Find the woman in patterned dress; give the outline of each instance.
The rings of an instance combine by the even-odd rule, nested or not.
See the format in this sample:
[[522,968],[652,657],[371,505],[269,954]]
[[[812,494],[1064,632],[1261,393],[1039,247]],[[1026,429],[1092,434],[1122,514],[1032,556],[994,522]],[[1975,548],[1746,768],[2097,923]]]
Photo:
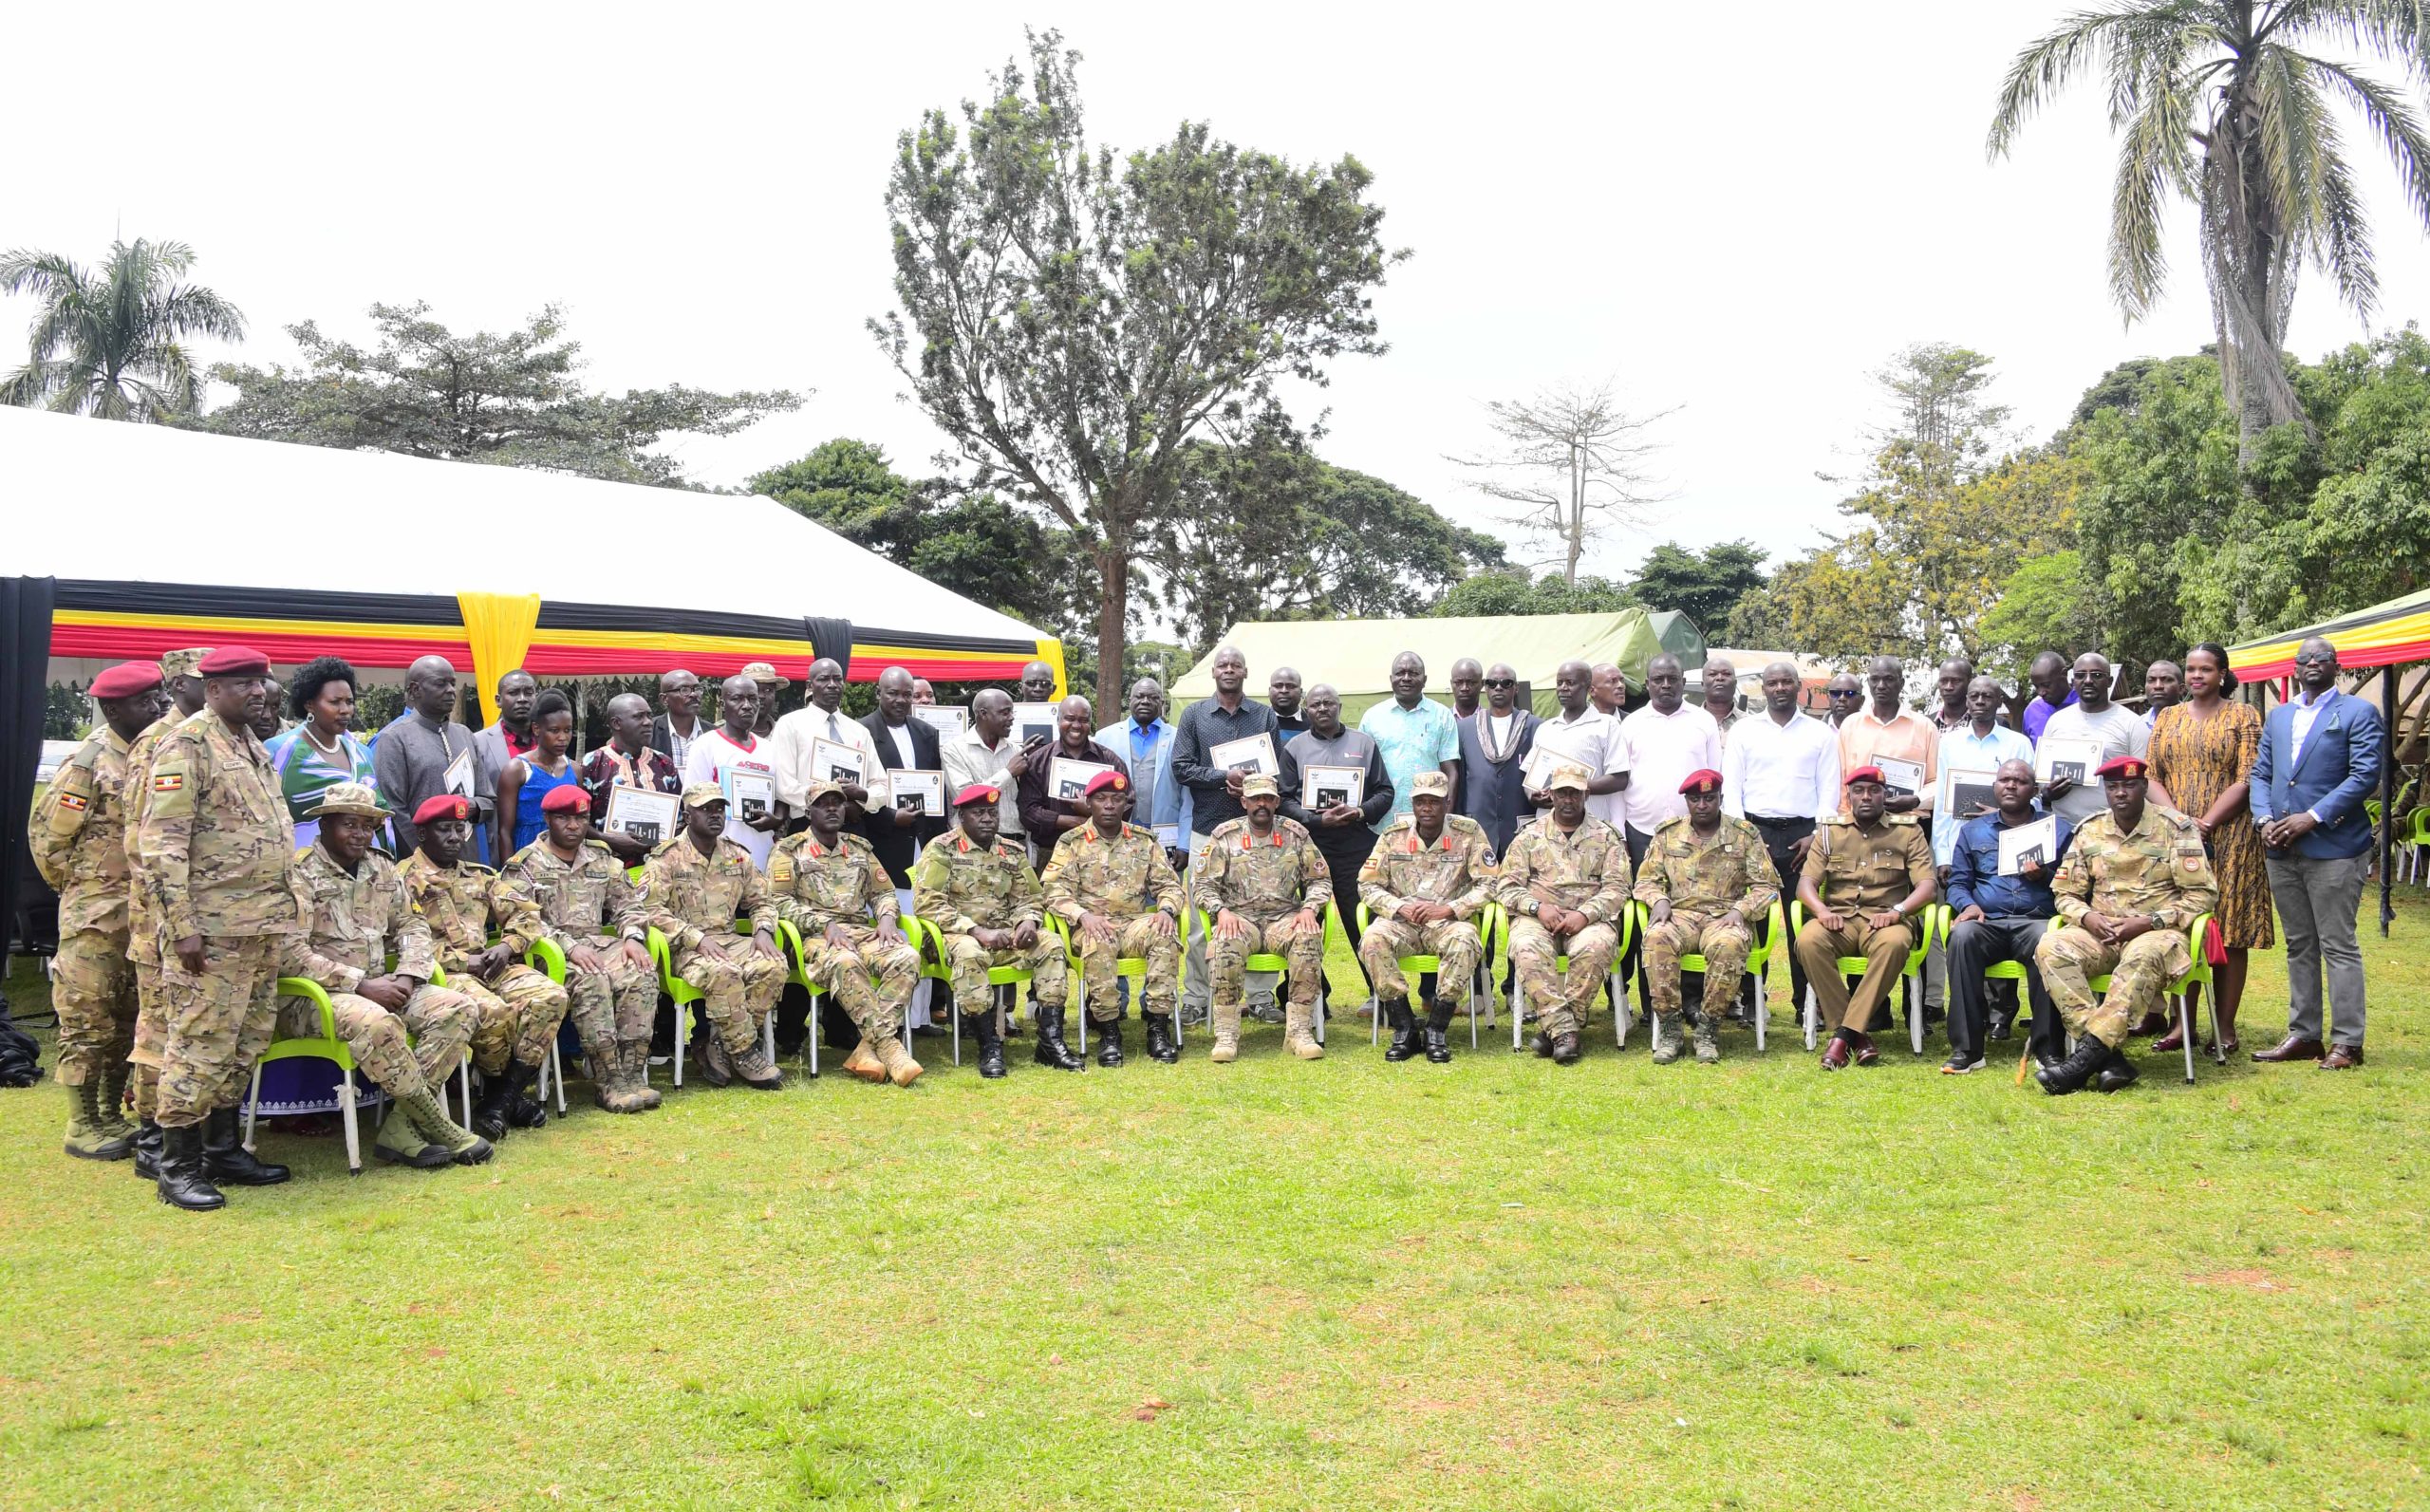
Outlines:
[[[2236,1049],[2235,1020],[2246,979],[2249,950],[2274,945],[2274,918],[2259,836],[2248,808],[2248,777],[2258,753],[2264,724],[2258,710],[2227,698],[2236,685],[2224,649],[2214,644],[2195,645],[2183,661],[2186,699],[2159,715],[2148,748],[2153,777],[2200,830],[2220,886],[2215,917],[2225,947],[2225,961],[2213,969],[2214,1011],[2224,1055]],[[2187,1022],[2182,1020],[2155,1050],[2180,1049]],[[2188,992],[2188,1014],[2201,988],[2196,982]]]

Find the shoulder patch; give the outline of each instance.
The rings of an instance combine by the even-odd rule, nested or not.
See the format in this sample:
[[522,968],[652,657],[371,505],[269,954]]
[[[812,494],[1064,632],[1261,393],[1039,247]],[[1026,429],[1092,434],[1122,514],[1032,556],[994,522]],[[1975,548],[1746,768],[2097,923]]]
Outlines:
[[164,769],[156,768],[152,780],[151,791],[157,793],[175,793],[182,791],[186,784],[186,774],[181,768]]

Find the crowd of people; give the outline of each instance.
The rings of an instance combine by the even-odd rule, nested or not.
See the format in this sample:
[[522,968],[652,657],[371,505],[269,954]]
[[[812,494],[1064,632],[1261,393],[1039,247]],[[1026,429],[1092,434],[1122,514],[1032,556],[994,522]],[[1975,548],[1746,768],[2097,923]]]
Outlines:
[[[846,1072],[905,1088],[924,1073],[906,1038],[916,1022],[958,1013],[987,1079],[1007,1075],[1008,980],[1027,982],[1037,1064],[1121,1066],[1133,998],[1150,1059],[1178,1060],[1184,1023],[1206,1022],[1211,1061],[1237,1057],[1244,1017],[1279,1019],[1290,1054],[1318,1059],[1328,925],[1350,943],[1391,1061],[1449,1061],[1452,1015],[1493,985],[1492,945],[1539,1056],[1574,1064],[1598,999],[1620,1015],[1633,979],[1658,1063],[1718,1060],[1721,1028],[1768,1012],[1749,959],[1784,957],[1831,1071],[1878,1061],[1872,1032],[1904,980],[1910,1015],[1947,1016],[1950,1074],[1972,1073],[2030,1003],[2028,1051],[2051,1094],[2132,1083],[2131,1035],[2180,1050],[2206,979],[2220,1057],[2234,1050],[2248,954],[2286,931],[2291,986],[2287,1036],[2254,1060],[2361,1065],[2364,984],[2355,927],[2382,739],[2377,711],[2338,692],[2335,648],[2313,640],[2296,654],[2297,696],[2263,718],[2231,694],[2227,653],[2208,644],[2149,670],[2145,711],[2122,707],[2104,658],[2043,656],[2013,728],[2005,690],[1960,660],[1940,666],[1927,708],[1905,707],[1906,667],[1889,656],[1829,681],[1826,718],[1804,713],[1797,667],[1764,667],[1757,706],[1741,709],[1737,669],[1710,659],[1695,701],[1678,658],[1654,657],[1636,708],[1619,668],[1571,661],[1554,674],[1555,715],[1537,717],[1508,664],[1453,663],[1444,704],[1413,652],[1393,661],[1391,693],[1350,727],[1338,690],[1276,667],[1258,701],[1237,648],[1209,660],[1214,693],[1171,717],[1160,683],[1141,678],[1116,723],[1066,697],[1048,730],[1017,735],[1014,695],[983,688],[959,722],[919,717],[934,691],[899,666],[882,674],[869,716],[843,713],[844,667],[813,662],[801,709],[774,713],[789,680],[757,663],[719,684],[714,727],[690,671],[608,704],[608,741],[578,758],[573,705],[520,670],[498,680],[495,724],[465,726],[455,667],[432,656],[407,669],[404,713],[367,741],[351,730],[358,677],[343,660],[316,658],[281,692],[262,652],[224,645],[110,667],[90,687],[101,719],[43,793],[34,828],[37,865],[62,896],[54,990],[69,1155],[133,1162],[167,1203],[196,1211],[224,1204],[223,1187],[285,1181],[237,1136],[248,1075],[274,1036],[334,1036],[393,1104],[373,1154],[411,1168],[477,1163],[548,1115],[532,1092],[562,1025],[570,1025],[604,1110],[645,1112],[663,969],[701,1005],[700,1073],[714,1086],[782,1087],[770,1021],[789,980],[832,1001],[857,1033]],[[608,824],[620,788],[663,796],[672,834]],[[464,1125],[451,1118],[442,1089],[468,1056],[482,1090]],[[1052,704],[1056,673],[1041,661],[1023,671],[1020,703]],[[2173,1027],[2159,1010],[2179,988],[2188,1010]]]

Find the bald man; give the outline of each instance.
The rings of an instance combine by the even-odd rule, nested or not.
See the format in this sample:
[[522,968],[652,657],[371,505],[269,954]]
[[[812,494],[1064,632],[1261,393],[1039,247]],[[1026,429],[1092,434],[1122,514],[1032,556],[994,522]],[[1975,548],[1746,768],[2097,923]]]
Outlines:
[[623,786],[679,797],[683,787],[681,772],[669,758],[649,745],[652,713],[647,700],[634,693],[617,695],[605,705],[611,738],[589,754],[579,769],[579,780],[590,797],[594,832],[626,867],[641,865],[659,843],[675,837],[672,826],[665,832],[638,834],[607,829],[612,791]]
[[[819,658],[812,663],[806,679],[807,705],[778,719],[769,737],[770,758],[777,773],[777,801],[790,823],[801,821],[807,810],[806,793],[813,781],[836,780],[841,786],[846,803],[847,828],[865,834],[874,828],[879,811],[890,809],[890,791],[878,752],[866,725],[840,711],[846,671],[833,658]],[[857,755],[858,773],[850,772],[850,762],[832,756],[813,767],[813,754],[820,740]]]
[[[458,696],[458,673],[447,658],[432,655],[416,660],[407,670],[404,691],[405,711],[382,730],[374,747],[374,764],[380,793],[397,811],[390,822],[402,851],[410,852],[419,843],[419,829],[406,818],[430,797],[452,791],[472,798],[484,813],[494,802],[494,789],[475,751],[475,733],[453,718]],[[476,846],[483,839],[477,827]]]
[[1054,665],[1042,660],[1033,660],[1024,666],[1019,684],[1019,701],[1039,703],[1054,701],[1057,681]]

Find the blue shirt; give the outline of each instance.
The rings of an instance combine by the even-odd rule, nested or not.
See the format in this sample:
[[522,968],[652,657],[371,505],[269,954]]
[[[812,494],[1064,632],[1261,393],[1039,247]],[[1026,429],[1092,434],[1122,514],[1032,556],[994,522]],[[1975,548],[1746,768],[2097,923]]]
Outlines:
[[2051,705],[2038,695],[2026,705],[2022,717],[2024,732],[2029,739],[2038,742],[2049,719],[2059,708],[2077,704],[2080,700],[2079,695],[2070,687],[2066,697],[2060,705]]
[[1411,812],[1411,780],[1420,773],[1438,769],[1443,762],[1459,759],[1458,721],[1447,706],[1423,697],[1414,709],[1404,709],[1395,699],[1388,699],[1367,709],[1358,728],[1375,740],[1393,788],[1393,803],[1384,822]]
[[2057,819],[2058,853],[2051,856],[2039,880],[1998,874],[1998,835],[2004,827],[1997,812],[1975,817],[1960,826],[1953,849],[1947,901],[1953,912],[1962,912],[1969,906],[1979,906],[1988,917],[2051,918],[2057,913],[2051,884],[2075,830],[2064,816]]

